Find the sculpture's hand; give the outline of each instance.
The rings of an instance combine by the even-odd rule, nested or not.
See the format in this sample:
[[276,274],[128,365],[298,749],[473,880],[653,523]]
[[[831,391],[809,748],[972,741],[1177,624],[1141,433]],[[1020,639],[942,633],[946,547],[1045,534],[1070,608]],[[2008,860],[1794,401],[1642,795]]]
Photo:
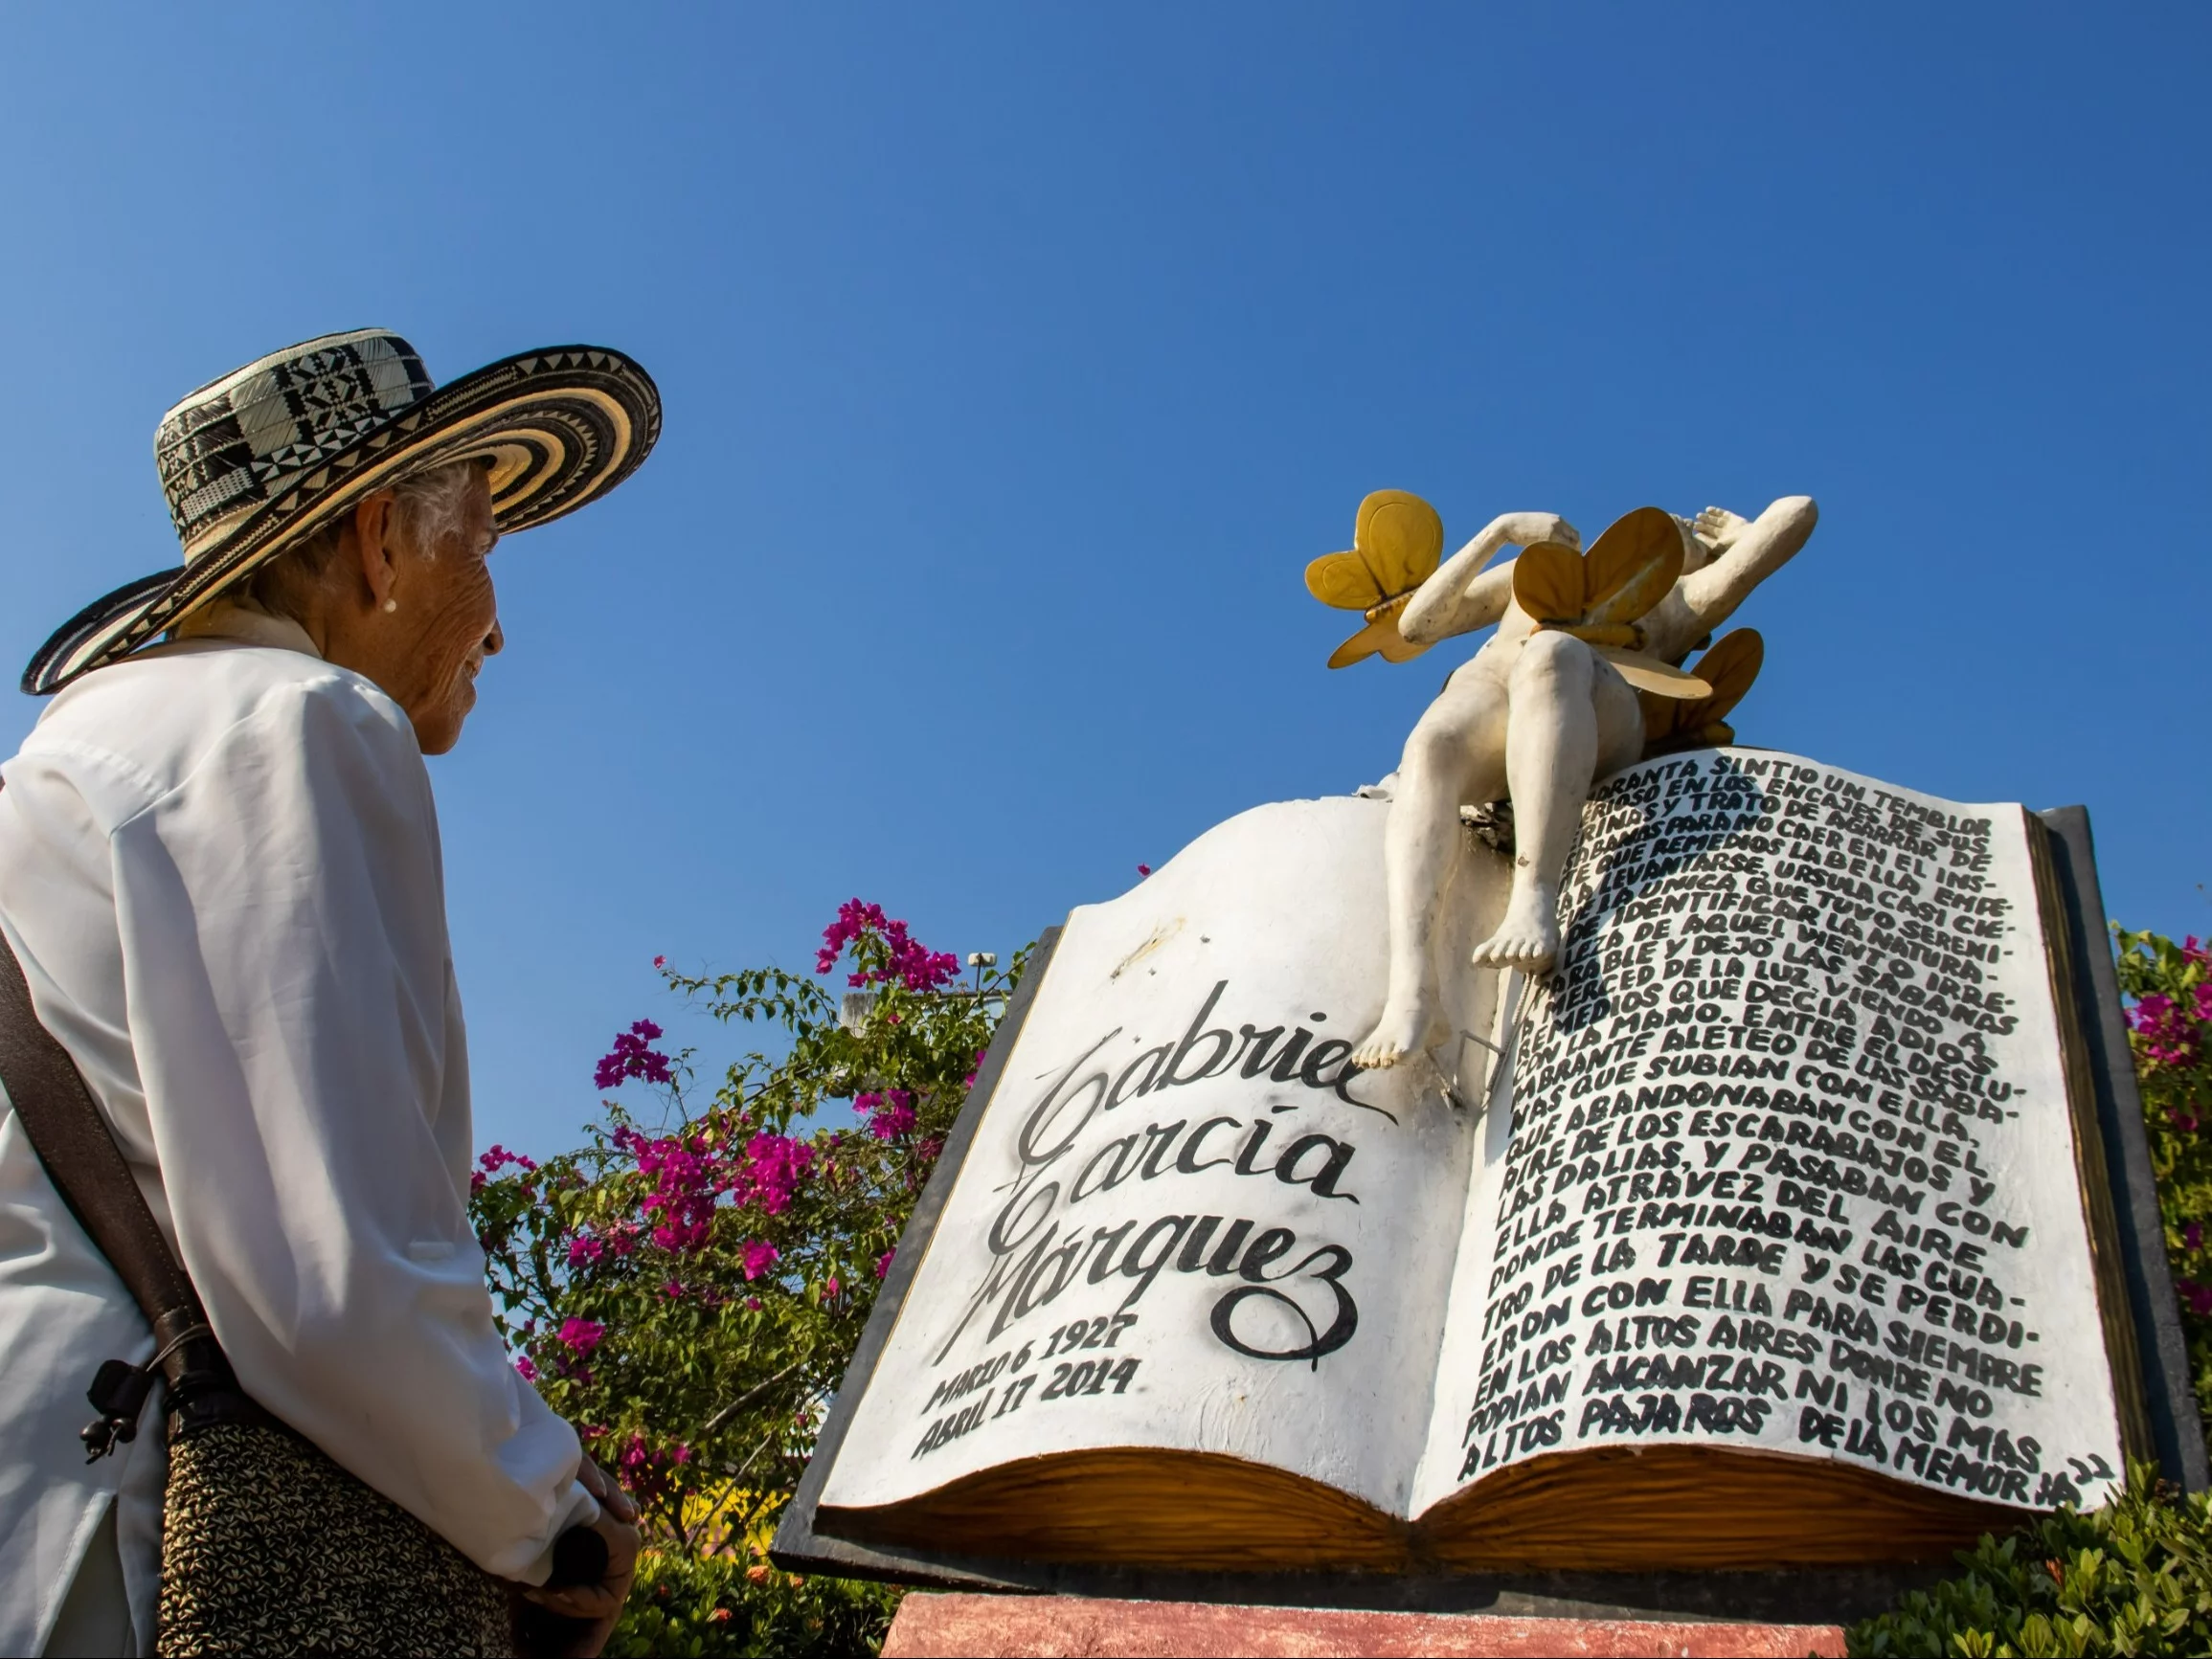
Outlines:
[[1695,517],[1693,531],[1716,555],[1733,545],[1751,526],[1751,521],[1722,507],[1709,505]]
[[1491,523],[1487,534],[1500,544],[1525,547],[1546,542],[1556,543],[1580,551],[1581,539],[1577,530],[1559,515],[1541,512],[1520,512],[1501,515]]

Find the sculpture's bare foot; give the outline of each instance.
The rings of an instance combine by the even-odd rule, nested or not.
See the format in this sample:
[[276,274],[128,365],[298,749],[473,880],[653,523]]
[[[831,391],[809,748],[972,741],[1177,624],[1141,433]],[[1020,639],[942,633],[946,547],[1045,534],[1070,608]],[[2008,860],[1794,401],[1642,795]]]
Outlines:
[[1433,1019],[1428,1005],[1418,1002],[1403,1005],[1392,1002],[1388,1003],[1376,1027],[1353,1052],[1351,1065],[1364,1069],[1385,1069],[1425,1051]]
[[1697,515],[1692,531],[1716,554],[1725,550],[1751,527],[1751,521],[1722,507],[1709,505]]
[[1533,977],[1549,973],[1559,950],[1559,934],[1553,915],[1555,906],[1550,896],[1539,889],[1524,895],[1516,891],[1496,932],[1472,951],[1473,965],[1501,970],[1516,969]]

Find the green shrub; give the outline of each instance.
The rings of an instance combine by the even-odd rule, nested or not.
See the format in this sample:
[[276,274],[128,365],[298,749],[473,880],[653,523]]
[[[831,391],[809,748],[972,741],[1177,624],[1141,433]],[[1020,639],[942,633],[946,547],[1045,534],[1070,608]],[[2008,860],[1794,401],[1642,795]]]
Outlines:
[[2212,1653],[2212,1499],[2203,1494],[2185,1496],[2156,1482],[2151,1465],[2132,1466],[2127,1491],[2110,1505],[2088,1514],[2065,1510],[1999,1541],[1985,1536],[1976,1550],[1959,1553],[1963,1575],[1905,1598],[1899,1608],[1851,1627],[1846,1636],[1851,1654],[1936,1656],[2177,1655]]
[[735,1559],[650,1552],[642,1558],[638,1579],[621,1622],[604,1651],[613,1659],[704,1659],[708,1656],[789,1656],[793,1659],[836,1659],[878,1650],[900,1593],[896,1588],[855,1581],[789,1575],[761,1562],[748,1566]]

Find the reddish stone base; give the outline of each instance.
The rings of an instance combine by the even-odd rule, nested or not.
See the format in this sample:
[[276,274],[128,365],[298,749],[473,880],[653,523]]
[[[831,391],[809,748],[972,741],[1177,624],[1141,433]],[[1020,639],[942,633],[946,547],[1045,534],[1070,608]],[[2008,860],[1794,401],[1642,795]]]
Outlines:
[[1704,1659],[1773,1659],[1803,1655],[1842,1656],[1843,1631],[1836,1625],[1619,1621],[1363,1611],[1073,1598],[914,1593],[901,1602],[882,1651],[886,1659],[995,1659],[1040,1655],[1048,1659],[1165,1659],[1249,1656],[1444,1659],[1448,1656],[1606,1656],[1682,1655]]

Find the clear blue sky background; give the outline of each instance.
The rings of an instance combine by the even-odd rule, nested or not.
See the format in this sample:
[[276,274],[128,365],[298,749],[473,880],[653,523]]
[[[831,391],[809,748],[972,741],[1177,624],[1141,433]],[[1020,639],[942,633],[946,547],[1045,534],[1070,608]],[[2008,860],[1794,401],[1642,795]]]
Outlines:
[[82,601],[176,556],[149,456],[157,415],[188,389],[282,343],[369,323],[405,332],[442,377],[539,343],[615,344],[660,378],[667,431],[651,464],[605,505],[508,544],[496,558],[509,639],[460,751],[435,764],[484,1139],[557,1149],[591,1110],[590,1065],[617,1025],[665,1005],[649,962],[801,966],[840,899],[875,897],[940,948],[1005,950],[1251,803],[1349,788],[1382,773],[1457,646],[1405,668],[1322,669],[1347,620],[1306,596],[1302,564],[1346,543],[1358,499],[1387,484],[1428,494],[1456,542],[1501,509],[1558,509],[1591,533],[1626,508],[1820,499],[1818,535],[1742,617],[1769,637],[1768,669],[1737,721],[1744,736],[1961,799],[2090,804],[2113,912],[2169,931],[2212,931],[2204,736],[2207,206],[2202,97],[2212,15],[2204,7],[1631,5],[586,7],[14,6],[0,18],[1,657],[10,672]]

